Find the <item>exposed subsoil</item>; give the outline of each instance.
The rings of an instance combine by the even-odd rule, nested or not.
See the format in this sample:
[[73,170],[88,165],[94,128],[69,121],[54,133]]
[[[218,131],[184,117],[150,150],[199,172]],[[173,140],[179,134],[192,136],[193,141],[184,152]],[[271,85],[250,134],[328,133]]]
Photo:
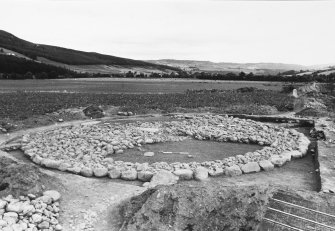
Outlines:
[[[196,162],[202,162],[214,160],[218,160],[223,159],[227,157],[239,155],[243,155],[247,152],[253,152],[262,149],[263,147],[259,145],[255,145],[239,143],[220,142],[208,141],[202,141],[191,139],[187,139],[180,142],[167,142],[148,145],[144,145],[140,149],[130,149],[126,150],[123,154],[117,154],[113,155],[113,159],[117,160],[142,163],[147,162],[150,164],[157,162],[165,162],[170,163],[179,162],[183,163]],[[156,154],[151,157],[145,157],[143,154],[146,152],[153,152]],[[174,152],[172,153],[162,153],[164,152]]]
[[121,215],[124,219],[122,230],[127,230],[131,231],[140,230],[162,230],[166,231],[183,230],[187,231],[218,230],[257,230],[258,227],[266,210],[266,206],[269,198],[272,194],[272,188],[265,185],[250,186],[246,187],[230,186],[228,187],[221,183],[205,182],[184,182],[170,187],[167,186],[151,189],[140,195],[132,198],[129,202],[122,206],[120,211]]

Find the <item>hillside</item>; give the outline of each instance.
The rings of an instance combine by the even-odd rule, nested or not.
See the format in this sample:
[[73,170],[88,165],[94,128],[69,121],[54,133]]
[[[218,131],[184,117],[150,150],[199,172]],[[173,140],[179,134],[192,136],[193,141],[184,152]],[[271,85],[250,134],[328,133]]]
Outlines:
[[59,67],[35,61],[28,58],[23,57],[16,55],[4,55],[0,53],[0,79],[27,79],[38,78],[42,79],[55,78],[62,78],[81,77],[85,77],[81,74],[62,67]]
[[185,60],[162,59],[160,60],[149,60],[147,61],[155,64],[166,65],[173,67],[177,67],[186,71],[194,72],[198,71],[211,72],[223,72],[221,73],[233,72],[238,73],[243,71],[247,73],[251,72],[255,74],[277,74],[284,71],[293,70],[298,71],[307,69],[308,67],[300,65],[291,64],[273,63],[238,63],[220,62],[216,63],[216,62],[205,61]]
[[[4,48],[35,60],[41,58],[55,62],[62,65],[108,65],[120,67],[137,67],[154,70],[168,71],[177,71],[178,69],[169,67],[162,65],[149,63],[147,62],[123,58],[91,52],[86,52],[80,51],[59,47],[54,46],[37,44],[23,40],[5,31],[0,30],[0,48]],[[46,63],[49,64],[53,63]]]

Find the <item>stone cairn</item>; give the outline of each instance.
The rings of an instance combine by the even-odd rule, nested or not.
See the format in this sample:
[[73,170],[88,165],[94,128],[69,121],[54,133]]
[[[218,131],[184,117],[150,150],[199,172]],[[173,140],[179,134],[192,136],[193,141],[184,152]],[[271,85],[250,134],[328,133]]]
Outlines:
[[[162,170],[172,173],[180,179],[188,180],[194,178],[200,180],[208,177],[221,175],[234,176],[255,172],[272,170],[275,166],[280,167],[293,158],[301,158],[306,154],[310,142],[308,138],[295,130],[248,120],[216,115],[200,115],[188,116],[180,115],[174,117],[174,121],[162,122],[140,122],[124,124],[111,124],[107,123],[88,126],[74,126],[43,132],[25,135],[22,140],[22,150],[36,164],[50,168],[82,175],[86,177],[103,177],[107,176],[113,179],[120,178],[126,180],[139,180],[147,182],[158,172]],[[261,150],[213,161],[184,163],[175,163],[157,162],[152,164],[146,163],[133,163],[113,160],[113,154],[122,154],[124,150],[139,147],[145,144],[173,141],[181,141],[190,137],[199,140],[210,140],[220,142],[232,142],[256,144],[264,146]]]
[[1,199],[0,200],[0,231],[36,231],[40,230],[45,231],[59,231],[63,230],[62,226],[58,223],[59,211],[59,200],[61,196],[59,192],[51,190],[49,191],[45,191],[42,196],[38,197],[32,194],[28,194],[27,196],[20,196],[17,200],[10,195]]

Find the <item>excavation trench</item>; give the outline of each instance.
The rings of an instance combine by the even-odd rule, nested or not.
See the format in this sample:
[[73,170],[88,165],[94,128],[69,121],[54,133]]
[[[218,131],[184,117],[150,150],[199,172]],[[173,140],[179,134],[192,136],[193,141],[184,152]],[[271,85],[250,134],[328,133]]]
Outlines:
[[[285,188],[293,188],[312,191],[318,191],[320,181],[315,170],[315,158],[309,150],[307,155],[301,159],[293,160],[280,168],[276,168],[270,172],[261,172],[254,174],[247,174],[234,178],[220,177],[210,178],[206,183],[191,181],[183,182],[171,188],[165,187],[149,191],[134,198],[129,202],[132,206],[126,203],[120,213],[124,217],[123,224],[123,230],[145,230],[158,228],[163,226],[168,230],[227,230],[231,229],[248,230],[254,230],[259,224],[266,209],[267,202],[273,192],[273,185]],[[223,142],[203,141],[188,139],[181,142],[168,142],[141,146],[141,150],[135,149],[126,150],[123,154],[112,156],[116,160],[142,163],[147,162],[151,163],[161,161],[169,163],[176,162],[186,163],[194,161],[201,162],[209,160],[214,160],[246,153],[260,149],[259,145]],[[27,163],[33,163],[20,150],[9,152],[16,158]],[[308,135],[310,127],[295,127],[298,131]],[[142,153],[151,151],[156,153],[153,157],[144,157]],[[191,156],[173,153],[167,155],[162,152],[188,152]],[[161,217],[147,217],[151,213],[158,213]],[[78,183],[78,187],[87,187]],[[69,173],[62,173],[65,177]],[[115,216],[114,213],[107,216]],[[236,211],[231,210],[236,207]],[[109,230],[119,230],[115,228]],[[104,230],[98,228],[95,230]],[[108,225],[112,225],[110,221]]]

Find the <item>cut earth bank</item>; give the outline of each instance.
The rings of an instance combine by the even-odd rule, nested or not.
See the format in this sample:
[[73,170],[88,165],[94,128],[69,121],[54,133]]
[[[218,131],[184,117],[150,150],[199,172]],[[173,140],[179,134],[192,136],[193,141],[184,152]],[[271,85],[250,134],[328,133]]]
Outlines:
[[[111,212],[111,208],[115,208],[115,203],[121,199],[129,196],[143,191],[145,189],[136,186],[137,182],[125,184],[115,183],[115,181],[109,181],[106,179],[83,178],[75,175],[51,171],[48,171],[43,169],[43,171],[46,171],[52,175],[59,177],[63,180],[62,184],[67,186],[64,188],[72,189],[73,191],[78,193],[78,197],[75,197],[74,194],[70,196],[66,189],[61,189],[64,193],[63,201],[71,201],[70,203],[66,203],[63,214],[67,214],[66,218],[61,215],[61,220],[64,224],[64,227],[71,228],[79,230],[78,227],[83,227],[87,226],[87,228],[94,226],[96,228],[94,230],[106,230],[102,227],[110,227],[119,223],[110,217],[108,218],[107,211]],[[223,117],[219,118],[208,116],[202,117],[204,116],[195,117],[187,119],[193,122],[189,123],[176,123],[176,126],[178,129],[171,129],[171,128],[171,124],[167,123],[163,125],[159,123],[154,125],[157,130],[157,127],[162,130],[160,134],[160,132],[151,134],[152,131],[148,132],[148,125],[149,127],[153,124],[147,122],[146,126],[142,126],[146,129],[139,129],[139,131],[143,136],[143,134],[149,137],[143,137],[145,141],[145,138],[156,140],[156,138],[164,138],[168,137],[168,139],[181,137],[190,136],[183,131],[190,131],[194,130],[194,136],[195,138],[215,139],[219,139],[213,135],[209,131],[203,130],[200,125],[206,126],[211,128],[215,128],[214,131],[222,130],[224,128],[222,126],[223,122],[229,122],[226,128],[231,128],[229,130],[236,130],[240,132],[236,133],[229,133],[226,138],[232,137],[231,141],[241,141],[246,142],[248,133],[244,133],[249,128],[258,124],[252,121],[238,120],[230,118]],[[285,133],[286,129],[278,128],[274,128],[277,126],[268,126],[260,124],[258,125],[267,127],[267,131],[270,130],[270,132],[265,132],[260,128],[262,127],[256,128],[262,130],[264,134],[259,137],[262,139],[256,138],[254,142],[265,142],[262,144],[270,145],[278,138],[280,140],[283,139],[277,135],[271,136],[272,132],[283,132]],[[210,163],[210,166],[202,165],[204,163],[196,163],[197,168],[192,168],[192,165],[188,168],[193,171],[201,167],[205,168],[211,174],[218,172],[220,174],[227,173],[226,168],[228,169],[231,161],[227,161]],[[251,182],[246,182],[252,180],[258,181],[255,173],[250,175],[245,175],[244,183],[242,176],[236,178],[236,181],[242,184],[254,184]],[[171,163],[161,164],[174,172],[178,170],[188,169],[182,163],[178,169],[174,169],[175,165]],[[271,183],[274,181],[274,178],[278,179],[278,176],[271,178],[271,173],[278,173],[277,168],[273,171],[268,173],[258,173],[269,178],[264,182]],[[242,172],[242,167],[247,164],[244,162],[237,162],[236,157],[234,163],[233,160],[230,167],[235,165],[239,167],[239,173]],[[137,174],[137,179],[140,172],[135,164],[131,165],[128,163],[124,163],[126,166],[125,171],[131,168],[136,170]],[[300,137],[304,137],[298,133],[293,131],[292,135],[290,130],[286,130],[289,137],[295,137],[294,134],[296,134],[296,141],[298,141]],[[220,178],[228,181],[223,185],[234,185],[234,178],[230,178],[233,180],[228,180],[229,178]],[[106,129],[111,130],[108,124],[104,124],[101,128],[93,126],[93,131],[96,129]],[[151,171],[156,172],[161,171],[160,168],[157,169],[150,165],[147,167]],[[166,131],[167,127],[171,130],[172,136],[170,137],[162,131]],[[100,164],[103,166],[99,161],[105,159],[105,157],[103,154],[102,158],[97,158],[98,161],[92,161],[92,162]],[[284,150],[276,149],[275,145],[272,145],[273,147],[269,146],[269,148],[274,148],[274,150],[279,150],[280,152],[284,152]],[[260,155],[256,155],[256,157],[267,157],[264,151],[264,156]],[[87,199],[87,203],[85,201],[83,206],[78,205]],[[102,212],[104,214],[101,217],[97,218],[97,214],[101,215]],[[254,155],[249,154],[248,154],[250,158],[254,158]],[[71,212],[76,215],[74,217],[70,216]],[[235,140],[233,136],[229,136],[233,134],[238,139]],[[113,152],[121,149],[113,148]],[[284,168],[294,162],[292,162],[283,167]],[[180,179],[181,178],[186,175],[179,175]],[[285,180],[284,180],[278,184],[283,183],[285,184]],[[111,192],[115,192],[113,196],[111,196]],[[90,205],[87,204],[89,202],[94,202]],[[92,168],[92,172],[94,175],[94,168]],[[221,179],[219,178],[213,178],[213,180]],[[70,129],[66,131],[70,131],[73,129],[73,127]],[[282,159],[282,156],[279,156],[279,159]],[[89,209],[85,211],[88,205]],[[233,126],[231,125],[237,124],[237,126]],[[195,135],[199,135],[201,136],[195,137]],[[77,164],[81,162],[73,162]],[[213,167],[212,163],[215,163],[214,167]],[[108,165],[104,167],[108,169]],[[113,133],[113,136],[118,135]],[[122,172],[120,169],[121,175],[122,178]],[[140,126],[136,125],[136,127],[142,127]],[[214,122],[208,122],[209,121],[216,121]],[[91,223],[95,220],[94,224]],[[194,123],[197,126],[193,126]],[[257,134],[256,132],[251,134]],[[220,136],[224,138],[224,135]],[[150,139],[148,143],[151,143]],[[279,140],[279,146],[281,144]],[[105,149],[101,149],[102,152]],[[222,172],[220,168],[223,168]],[[218,168],[221,171],[217,171]],[[216,168],[217,164],[219,166]],[[268,142],[265,141],[268,139]],[[287,161],[286,159],[284,163]],[[275,153],[279,154],[278,152]],[[114,229],[107,229],[112,230]],[[56,132],[57,135],[57,129]]]

